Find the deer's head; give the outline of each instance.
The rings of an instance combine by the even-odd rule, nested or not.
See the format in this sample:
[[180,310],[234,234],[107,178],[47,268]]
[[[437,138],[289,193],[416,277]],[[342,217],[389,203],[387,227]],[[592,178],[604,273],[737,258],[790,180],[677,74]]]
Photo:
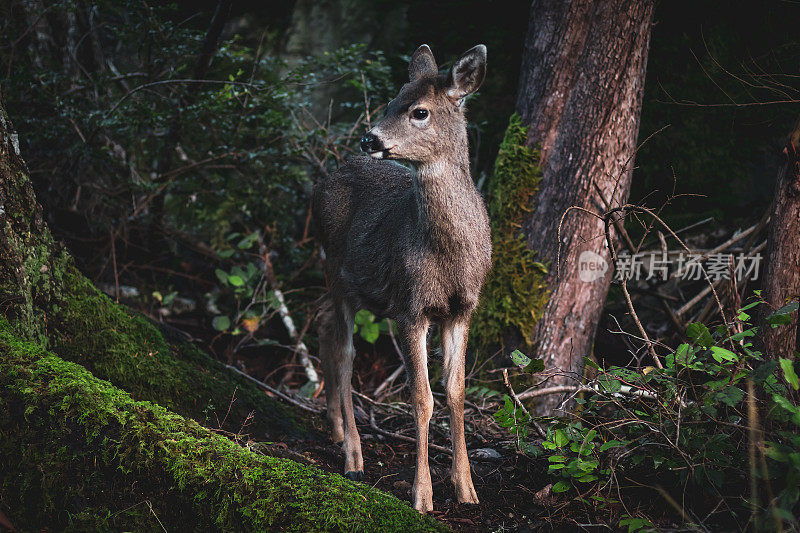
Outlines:
[[385,117],[361,139],[361,150],[376,158],[401,159],[419,165],[427,165],[437,163],[456,151],[466,148],[466,124],[464,114],[464,99],[479,88],[485,76],[487,51],[485,45],[477,45],[458,58],[448,72],[440,74],[433,54],[427,45],[422,45],[414,53],[409,64],[409,80],[387,107]]

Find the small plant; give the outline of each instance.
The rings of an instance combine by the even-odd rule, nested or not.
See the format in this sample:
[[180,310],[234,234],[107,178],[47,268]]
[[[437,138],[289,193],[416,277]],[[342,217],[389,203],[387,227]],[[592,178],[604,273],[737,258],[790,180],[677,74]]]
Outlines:
[[[747,523],[752,518],[757,529],[772,529],[796,523],[800,499],[800,411],[797,392],[800,387],[796,361],[789,357],[766,357],[752,342],[758,331],[748,312],[763,303],[759,299],[741,308],[732,322],[711,329],[703,324],[689,324],[686,333],[689,340],[664,357],[664,369],[648,368],[642,371],[620,367],[603,368],[587,358],[586,363],[595,369],[598,377],[581,387],[584,395],[575,399],[580,409],[572,418],[541,419],[547,425],[546,438],[533,442],[528,430],[532,421],[507,397],[496,417],[500,425],[509,429],[523,452],[548,458],[548,472],[554,476],[553,493],[575,493],[579,502],[594,507],[608,507],[622,491],[616,491],[622,478],[643,486],[667,486],[681,493],[689,517],[714,515],[718,510],[704,507],[704,501],[722,502],[733,512],[719,518],[721,527]],[[780,327],[791,322],[791,314],[797,312],[798,304],[794,302],[772,313],[766,320],[769,327]],[[655,527],[647,517],[629,514],[622,516],[617,525],[632,532]],[[749,480],[754,480],[757,491],[751,494]]]
[[382,333],[389,333],[389,326],[388,319],[383,319],[377,322],[374,314],[367,310],[362,309],[357,312],[354,319],[354,333],[358,333],[360,337],[369,343],[374,344]]

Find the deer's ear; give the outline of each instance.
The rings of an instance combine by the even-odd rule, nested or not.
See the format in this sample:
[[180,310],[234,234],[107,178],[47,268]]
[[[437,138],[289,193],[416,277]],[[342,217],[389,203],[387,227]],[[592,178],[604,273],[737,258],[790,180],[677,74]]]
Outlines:
[[455,62],[450,71],[448,77],[448,95],[453,98],[462,99],[478,90],[484,79],[486,71],[487,48],[481,44],[472,48],[466,52]]
[[411,58],[409,65],[409,78],[412,83],[423,77],[438,74],[438,68],[432,52],[428,45],[423,44],[415,51]]

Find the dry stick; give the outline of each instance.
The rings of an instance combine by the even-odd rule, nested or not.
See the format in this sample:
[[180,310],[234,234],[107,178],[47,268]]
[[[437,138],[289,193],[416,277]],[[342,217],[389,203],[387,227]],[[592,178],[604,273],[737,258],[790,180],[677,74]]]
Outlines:
[[506,368],[502,369],[503,380],[506,387],[515,404],[525,413],[541,437],[546,439],[546,433],[537,421],[532,418],[529,412],[522,403],[511,386],[508,376],[508,372]]
[[[370,427],[376,432],[382,435],[407,442],[411,443],[415,443],[417,442],[416,438],[411,437],[397,433],[387,431],[380,428],[377,424],[375,418],[374,408],[370,408]],[[429,442],[428,446],[432,449],[452,456],[452,450]]]
[[318,415],[323,410],[312,407],[289,396],[259,380],[231,365],[224,364],[223,366],[229,370],[243,377],[283,400],[304,410]]
[[[687,312],[698,303],[707,295],[711,292],[711,286],[706,286],[702,291],[676,311],[676,313],[679,317]],[[750,257],[762,251],[766,246],[766,241],[764,241],[751,251],[747,253],[746,257]],[[721,279],[714,282],[713,286],[716,287],[720,285],[723,280]],[[709,302],[713,305],[713,300]]]
[[708,258],[712,255],[716,254],[726,249],[736,242],[751,234],[759,228],[759,223],[750,227],[738,234],[734,236],[727,241],[710,250],[707,251],[674,273],[671,277],[674,278],[678,278],[682,276],[688,268],[690,264],[698,263]]
[[554,394],[579,391],[582,387],[566,385],[562,386],[556,386],[543,389],[531,389],[518,394],[517,399],[521,400]]
[[309,381],[315,384],[319,383],[319,376],[311,361],[309,352],[307,347],[298,333],[285,302],[283,294],[279,288],[273,265],[269,256],[270,251],[266,246],[262,246],[262,254],[264,262],[266,275],[278,303],[278,312],[291,338],[296,344],[296,350]]
[[[677,331],[681,336],[685,330],[685,326],[675,314],[663,295],[656,289],[654,294],[661,304]],[[634,245],[632,240],[624,227],[624,217],[620,219],[613,218],[612,220],[618,232],[623,238],[631,254],[635,254],[639,251]],[[611,207],[603,192],[594,180],[592,180],[596,191],[600,197],[604,205],[605,210],[608,211]],[[663,239],[663,234],[659,231],[659,236],[662,243],[662,247],[666,249],[666,244]]]
[[379,398],[379,396],[387,387],[391,385],[394,381],[405,369],[405,365],[402,352],[399,347],[395,337],[391,323],[391,321],[387,321],[389,329],[389,334],[395,349],[401,360],[401,365],[377,387],[373,394],[375,398]]
[[[652,342],[644,329],[632,303],[629,291],[627,289],[627,277],[622,275],[621,286],[628,308],[641,335],[645,341],[652,358],[659,369],[663,368],[661,361],[656,353]],[[610,230],[609,220],[613,220],[613,215],[616,209],[606,213],[604,220],[604,229],[607,243],[611,252],[613,264],[617,265],[618,259],[616,250],[611,237]],[[624,205],[620,210],[624,213]]]

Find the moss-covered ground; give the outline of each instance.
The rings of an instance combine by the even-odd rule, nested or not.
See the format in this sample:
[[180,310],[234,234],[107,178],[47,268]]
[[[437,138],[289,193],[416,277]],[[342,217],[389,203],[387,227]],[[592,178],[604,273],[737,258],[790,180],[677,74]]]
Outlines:
[[12,332],[8,322],[0,318],[0,492],[3,506],[14,524],[30,530],[151,530],[164,525],[168,530],[407,531],[435,530],[440,528],[431,518],[422,516],[396,497],[292,461],[260,455],[153,402],[134,400],[130,394],[97,377],[78,364],[64,360],[36,343],[22,341]]

